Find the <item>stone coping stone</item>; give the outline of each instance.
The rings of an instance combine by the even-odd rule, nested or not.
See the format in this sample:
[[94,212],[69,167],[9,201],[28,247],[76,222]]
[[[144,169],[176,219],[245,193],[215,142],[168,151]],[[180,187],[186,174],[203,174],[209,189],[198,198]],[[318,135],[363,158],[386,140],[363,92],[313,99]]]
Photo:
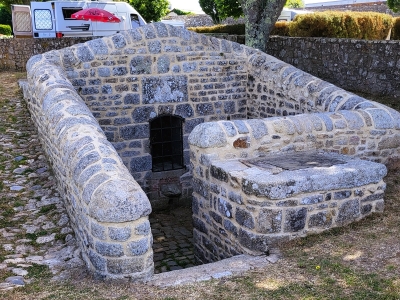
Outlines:
[[[242,190],[245,194],[268,198],[272,200],[279,200],[294,196],[298,194],[322,191],[336,190],[357,187],[379,182],[388,173],[385,165],[348,156],[333,153],[310,151],[292,153],[274,154],[270,157],[266,156],[255,159],[243,160],[220,160],[212,162],[211,170],[211,174],[218,179],[225,181],[230,178],[242,185]],[[312,166],[315,162],[317,166]],[[316,156],[319,160],[315,160]]]
[[147,284],[161,287],[174,286],[188,284],[208,280],[241,275],[247,271],[259,268],[263,268],[269,264],[274,263],[281,257],[279,250],[276,250],[268,256],[263,255],[257,256],[246,255],[244,254],[221,260],[217,262],[205,264],[189,268],[167,272],[154,275],[150,280],[146,282]]

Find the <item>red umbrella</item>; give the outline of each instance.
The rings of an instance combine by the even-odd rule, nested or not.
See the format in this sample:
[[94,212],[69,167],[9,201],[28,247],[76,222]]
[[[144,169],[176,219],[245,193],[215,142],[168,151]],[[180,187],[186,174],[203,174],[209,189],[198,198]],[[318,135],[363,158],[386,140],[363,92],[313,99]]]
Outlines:
[[98,22],[109,22],[118,23],[122,21],[117,17],[111,13],[105,10],[97,8],[87,8],[89,9],[84,9],[75,13],[71,15],[72,20],[73,19]]

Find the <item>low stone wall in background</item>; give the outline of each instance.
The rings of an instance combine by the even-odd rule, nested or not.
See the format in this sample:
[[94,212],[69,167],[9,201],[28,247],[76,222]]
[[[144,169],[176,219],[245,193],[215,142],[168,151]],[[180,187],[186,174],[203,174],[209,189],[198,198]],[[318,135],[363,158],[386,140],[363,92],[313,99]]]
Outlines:
[[301,38],[279,37],[271,37],[268,47],[266,52],[302,70],[336,85],[346,90],[362,92],[374,95],[389,95],[395,97],[400,97],[400,41],[373,41],[349,39],[323,38]]
[[0,39],[0,71],[10,70],[11,71],[26,71],[26,65],[30,57],[50,51],[64,48],[75,44],[82,43],[93,38],[67,38],[59,39],[53,38],[45,39],[23,38],[10,38],[8,39]]
[[[328,38],[296,38],[273,36],[269,41],[266,52],[298,68],[347,90],[375,95],[390,95],[394,97],[400,97],[400,43],[396,41],[374,41]],[[25,64],[31,56],[53,50],[59,49],[90,40],[90,38],[65,38],[61,39],[0,39],[0,70],[25,71]],[[244,44],[245,40],[243,36],[216,34],[215,37]]]

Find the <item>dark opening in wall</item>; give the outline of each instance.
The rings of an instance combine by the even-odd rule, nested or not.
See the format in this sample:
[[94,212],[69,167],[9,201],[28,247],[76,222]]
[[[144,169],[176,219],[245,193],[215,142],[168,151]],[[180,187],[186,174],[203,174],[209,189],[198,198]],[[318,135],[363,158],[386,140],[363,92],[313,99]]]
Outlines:
[[180,169],[184,168],[183,159],[183,149],[182,126],[184,119],[178,116],[168,115],[164,115],[153,119],[150,122],[150,141],[152,160],[152,171],[155,172]]

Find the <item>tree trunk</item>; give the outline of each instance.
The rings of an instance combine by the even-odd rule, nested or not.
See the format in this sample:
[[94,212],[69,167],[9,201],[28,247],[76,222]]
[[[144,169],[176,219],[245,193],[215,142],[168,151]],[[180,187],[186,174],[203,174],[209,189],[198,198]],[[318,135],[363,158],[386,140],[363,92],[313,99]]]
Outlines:
[[246,45],[260,50],[265,51],[271,30],[272,30],[287,0],[241,0],[245,21]]

